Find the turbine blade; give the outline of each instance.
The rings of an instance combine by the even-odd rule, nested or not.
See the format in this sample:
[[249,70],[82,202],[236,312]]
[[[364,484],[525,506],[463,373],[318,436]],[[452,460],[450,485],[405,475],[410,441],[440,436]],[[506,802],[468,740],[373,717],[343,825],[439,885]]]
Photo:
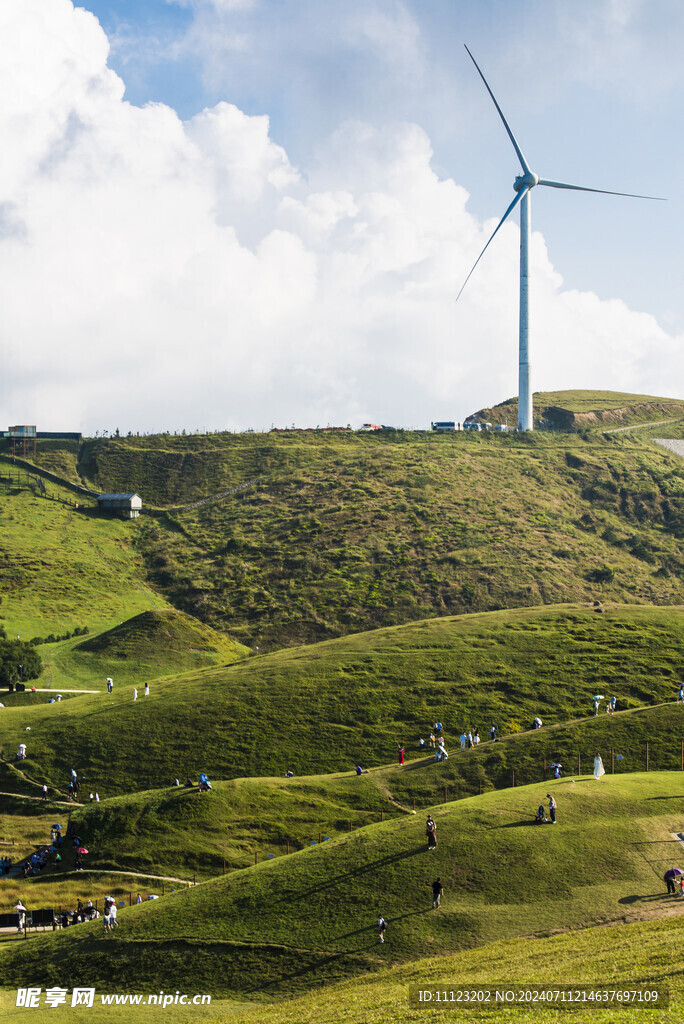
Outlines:
[[469,280],[482,257],[497,233],[510,214],[521,199],[525,193],[529,191],[529,187],[526,186],[519,191],[509,206],[472,267],[463,284],[457,296],[455,301],[458,301]]
[[656,197],[625,193],[593,188],[589,188],[572,184],[557,182],[540,178],[538,184],[555,188],[575,190],[600,193],[628,197],[639,198],[657,201],[667,201],[662,197]]
[[531,170],[514,135],[513,134],[495,97],[488,83],[468,47],[464,44],[467,52],[474,64],[497,110],[517,154],[523,170],[525,174],[531,173]]

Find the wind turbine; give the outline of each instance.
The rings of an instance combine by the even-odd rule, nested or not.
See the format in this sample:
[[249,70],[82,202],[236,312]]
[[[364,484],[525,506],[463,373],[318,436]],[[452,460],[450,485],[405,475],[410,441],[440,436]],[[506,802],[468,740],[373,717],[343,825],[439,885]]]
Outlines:
[[486,79],[466,44],[466,50],[477,70],[496,108],[518,157],[523,173],[515,178],[513,186],[516,194],[475,262],[457,296],[457,301],[484,253],[503,224],[518,204],[520,205],[520,297],[519,320],[519,371],[518,430],[533,430],[532,391],[530,381],[529,338],[529,247],[531,231],[531,211],[530,192],[535,186],[540,185],[556,188],[599,193],[645,199],[655,199],[659,198],[585,187],[541,178],[532,171]]

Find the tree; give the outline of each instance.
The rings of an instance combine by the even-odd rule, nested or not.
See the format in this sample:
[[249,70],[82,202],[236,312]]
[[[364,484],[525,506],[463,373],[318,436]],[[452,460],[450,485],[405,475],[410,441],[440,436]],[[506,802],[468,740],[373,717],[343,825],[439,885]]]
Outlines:
[[35,647],[28,643],[17,641],[0,640],[0,684],[6,684],[38,678],[43,670],[42,660]]

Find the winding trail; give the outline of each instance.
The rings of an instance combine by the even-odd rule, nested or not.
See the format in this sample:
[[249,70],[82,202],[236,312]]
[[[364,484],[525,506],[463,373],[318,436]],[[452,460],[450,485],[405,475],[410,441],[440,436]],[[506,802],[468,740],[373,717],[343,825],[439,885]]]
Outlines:
[[[629,431],[667,424],[671,423],[680,422],[680,418],[676,418],[672,419],[669,419],[636,424],[628,426],[602,431],[603,433],[610,434]],[[655,439],[657,443],[661,443],[659,439]]]

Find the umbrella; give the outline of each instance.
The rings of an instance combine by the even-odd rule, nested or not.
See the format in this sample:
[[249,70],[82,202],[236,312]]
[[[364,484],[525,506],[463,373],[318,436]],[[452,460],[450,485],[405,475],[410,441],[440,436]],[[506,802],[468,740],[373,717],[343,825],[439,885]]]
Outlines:
[[60,831],[62,827],[61,825],[57,823],[52,826],[52,829]]
[[605,699],[603,695],[596,695],[592,698],[595,700],[601,700]]
[[684,875],[684,870],[680,868],[673,868],[665,872],[664,879],[672,878]]
[[534,722],[537,723],[541,726],[542,725],[542,721],[539,716],[535,717]]
[[84,854],[88,854],[89,851],[85,848],[84,847],[80,847],[76,850],[79,855]]
[[551,768],[562,768],[562,764],[558,763],[552,763],[548,766]]

